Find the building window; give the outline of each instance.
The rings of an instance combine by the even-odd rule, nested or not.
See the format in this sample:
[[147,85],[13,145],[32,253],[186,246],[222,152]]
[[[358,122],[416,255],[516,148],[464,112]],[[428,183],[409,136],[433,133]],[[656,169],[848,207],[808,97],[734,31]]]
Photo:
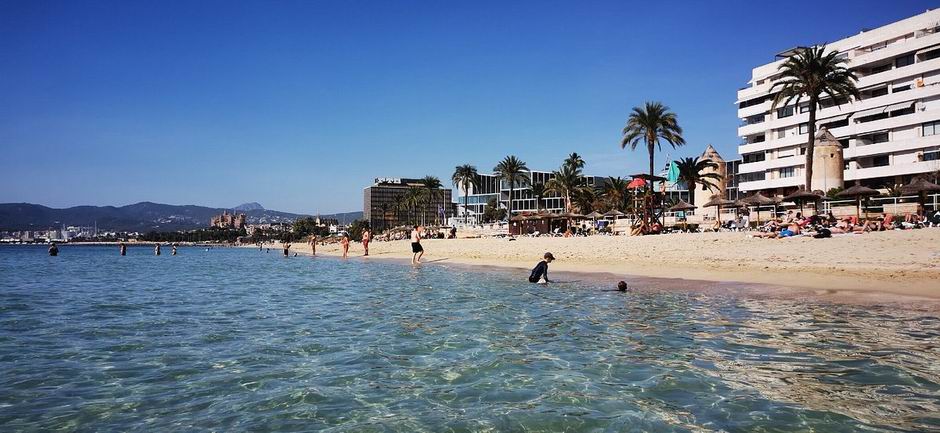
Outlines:
[[914,54],[912,53],[907,55],[899,57],[895,59],[895,66],[899,68],[910,65],[914,63]]
[[922,57],[922,61],[931,60],[940,57],[940,49],[936,49],[922,54],[921,57]]
[[848,126],[848,120],[847,118],[842,120],[834,122],[827,123],[822,125],[829,129]]
[[930,122],[922,124],[922,136],[931,136],[935,135],[940,134],[940,121],[933,121],[935,122]]
[[871,68],[871,70],[870,75],[872,75],[888,71],[892,69],[892,65],[893,64],[889,63],[887,64]]
[[924,152],[923,156],[923,160],[926,161],[931,161],[940,160],[940,150],[936,150],[932,151]]
[[783,118],[792,116],[794,113],[794,107],[792,106],[788,106],[777,109],[777,118]]
[[799,111],[800,114],[805,113],[810,111],[809,108],[809,103],[802,103],[804,104],[800,104]]
[[779,171],[779,177],[782,178],[787,178],[794,177],[795,175],[795,167],[787,167],[785,168],[781,168]]
[[913,105],[910,107],[890,112],[890,117],[895,117],[912,114],[914,113],[914,109]]
[[808,133],[809,129],[808,128],[808,124],[806,123],[804,123],[799,125],[799,134],[804,134]]
[[843,149],[848,148],[850,144],[850,140],[848,139],[841,139],[843,140],[839,140],[839,142],[842,146]]
[[871,135],[867,137],[872,144],[887,142],[889,141],[889,134],[886,130],[885,132],[876,133]]
[[875,167],[879,167],[888,166],[889,164],[889,156],[887,155],[880,155],[872,158],[872,166]]
[[747,163],[760,162],[765,160],[765,152],[759,152],[757,153],[743,154],[742,157],[743,163]]
[[749,139],[748,143],[750,144],[763,142],[766,140],[766,136],[763,134],[755,136],[754,136]]

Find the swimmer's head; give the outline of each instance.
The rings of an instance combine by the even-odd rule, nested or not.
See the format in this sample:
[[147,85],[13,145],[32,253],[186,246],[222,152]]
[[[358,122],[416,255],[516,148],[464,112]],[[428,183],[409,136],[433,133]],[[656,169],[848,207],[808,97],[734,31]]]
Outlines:
[[624,281],[620,281],[619,283],[618,281],[617,287],[618,291],[624,292],[627,291],[628,287],[627,283]]

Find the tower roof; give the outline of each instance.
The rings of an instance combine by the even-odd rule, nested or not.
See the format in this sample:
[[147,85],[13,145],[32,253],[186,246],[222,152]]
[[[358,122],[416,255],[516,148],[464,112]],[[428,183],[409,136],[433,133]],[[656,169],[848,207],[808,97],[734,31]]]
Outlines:
[[717,151],[711,144],[708,144],[705,150],[701,156],[700,156],[699,160],[709,160],[717,162],[724,162],[724,160]]
[[821,127],[819,131],[815,134],[815,140],[817,144],[820,144],[828,142],[827,144],[834,142],[834,143],[838,144],[838,139],[831,134],[826,127]]

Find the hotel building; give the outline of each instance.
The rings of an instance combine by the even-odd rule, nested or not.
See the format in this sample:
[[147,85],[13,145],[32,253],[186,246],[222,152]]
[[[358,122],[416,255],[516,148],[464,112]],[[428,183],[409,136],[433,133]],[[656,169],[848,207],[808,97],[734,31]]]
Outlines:
[[[424,224],[442,224],[450,217],[454,215],[454,208],[452,202],[452,189],[444,187],[439,189],[433,200],[422,200],[419,206],[415,209],[401,202],[411,186],[426,190],[420,179],[396,178],[374,178],[374,185],[364,188],[363,218],[370,222],[370,226],[382,229],[401,225],[412,220],[412,214],[416,214],[418,221]],[[401,203],[401,207],[396,206]]]
[[[479,223],[486,205],[491,199],[496,199],[500,207],[505,208],[508,201],[510,192],[508,183],[496,174],[478,174],[477,179],[478,187],[470,186],[468,197],[469,216]],[[536,203],[537,199],[532,193],[531,184],[544,184],[554,177],[552,172],[546,171],[529,170],[525,172],[529,180],[526,184],[518,183],[514,185],[512,200],[513,214],[528,212],[536,212],[539,208]],[[555,213],[564,212],[564,198],[554,193],[546,193],[543,197],[540,209]],[[603,185],[605,177],[584,175],[583,179],[585,184],[592,187],[599,187]],[[464,200],[460,197],[457,203],[457,215],[462,218],[463,214]]]
[[[861,100],[837,101],[824,97],[817,110],[817,127],[825,127],[841,144],[843,155],[842,180],[846,187],[857,182],[873,188],[882,188],[887,184],[906,183],[915,175],[937,171],[940,167],[940,10],[931,10],[918,15],[830,43],[826,50],[836,50],[857,76]],[[808,102],[771,109],[773,96],[769,91],[779,77],[778,67],[796,51],[792,49],[776,54],[776,61],[754,68],[748,86],[737,91],[738,116],[742,122],[737,131],[742,140],[738,148],[743,160],[739,166],[739,187],[742,192],[762,191],[777,194],[784,194],[804,185],[805,145],[808,140]]]

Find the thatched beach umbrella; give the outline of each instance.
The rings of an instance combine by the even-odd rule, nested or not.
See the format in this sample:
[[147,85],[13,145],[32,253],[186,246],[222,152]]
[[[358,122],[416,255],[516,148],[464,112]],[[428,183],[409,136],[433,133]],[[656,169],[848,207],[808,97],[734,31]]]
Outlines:
[[940,192],[940,185],[930,182],[922,177],[919,176],[915,178],[908,184],[901,187],[901,192],[904,194],[916,194],[922,207],[925,203],[926,199],[926,193],[935,192],[933,193]]
[[680,199],[678,203],[667,209],[672,212],[685,211],[693,210],[698,207],[691,204]]
[[601,218],[605,215],[593,210],[590,214],[589,214],[585,215],[586,218],[594,219]]
[[604,217],[613,217],[616,219],[617,217],[624,216],[625,214],[615,209],[613,209],[603,214]]
[[717,220],[720,224],[721,221],[720,216],[720,212],[722,207],[730,207],[734,206],[734,201],[729,200],[725,199],[718,195],[713,195],[709,201],[702,205],[702,207],[717,207],[717,213],[716,211]]
[[878,191],[858,184],[836,194],[839,197],[851,197],[856,199],[857,203],[857,218],[860,219],[861,203],[862,198],[865,197],[876,196],[880,194]]
[[763,195],[759,192],[740,200],[749,205],[756,207],[757,217],[757,224],[760,225],[760,206],[764,206],[774,204],[774,200]]
[[804,189],[798,189],[798,190],[784,197],[783,196],[783,201],[791,201],[795,202],[799,204],[801,210],[801,214],[804,213],[804,203],[807,201],[811,201],[815,202],[819,200],[820,196],[813,192],[808,191]]

